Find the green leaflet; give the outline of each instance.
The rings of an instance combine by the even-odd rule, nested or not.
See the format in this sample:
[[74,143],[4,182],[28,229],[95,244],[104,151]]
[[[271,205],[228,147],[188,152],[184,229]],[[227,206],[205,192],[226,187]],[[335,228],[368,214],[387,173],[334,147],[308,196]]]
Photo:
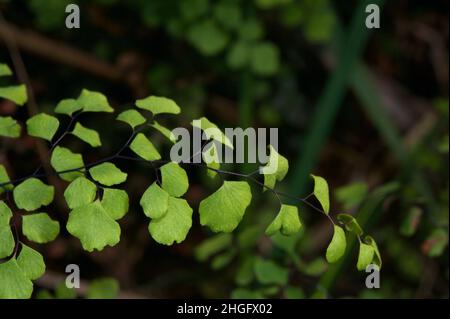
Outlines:
[[116,245],[120,240],[120,235],[121,231],[118,223],[114,221],[98,200],[93,203],[78,207],[70,212],[68,221],[66,227],[69,233],[80,239],[83,249],[90,252],[97,250],[101,251],[107,245],[112,246]]
[[337,220],[342,223],[345,227],[346,230],[355,234],[355,235],[360,236],[363,234],[363,231],[356,219],[352,216],[348,214],[340,214],[337,216]]
[[129,198],[127,193],[123,190],[119,189],[105,188],[103,194],[101,202],[102,205],[106,211],[112,219],[117,220],[121,218],[128,212],[129,206]]
[[236,284],[240,285],[241,286],[245,286],[251,283],[254,278],[254,264],[256,259],[254,256],[250,255],[245,257],[243,261],[240,264],[237,272],[236,273],[235,280]]
[[160,168],[162,180],[162,188],[166,191],[172,196],[176,197],[180,197],[185,194],[188,189],[189,185],[188,177],[186,171],[176,163],[172,162],[164,165]]
[[187,34],[187,38],[192,45],[205,56],[212,56],[217,54],[223,50],[226,46],[229,40],[228,34],[221,29],[213,19],[207,19],[200,22],[194,24],[188,29]]
[[225,267],[230,264],[236,255],[237,253],[236,249],[232,248],[228,250],[219,254],[212,259],[211,264],[211,268],[215,270],[223,269]]
[[52,241],[56,238],[60,230],[60,226],[58,222],[53,220],[49,217],[47,213],[37,213],[30,215],[24,215],[22,221],[22,230],[27,239],[34,242],[42,244]]
[[77,102],[82,108],[84,112],[106,112],[111,113],[115,110],[109,105],[107,98],[101,93],[87,90],[88,89],[83,89],[80,95],[77,100]]
[[186,200],[173,197],[169,197],[167,213],[163,217],[156,219],[152,219],[149,225],[149,231],[153,239],[160,244],[171,245],[175,242],[180,243],[185,239],[192,225],[192,210]]
[[246,41],[236,41],[228,52],[227,59],[227,63],[230,68],[236,70],[236,69],[240,69],[247,65],[249,61],[250,57],[251,49],[251,44],[250,44]]
[[239,31],[239,35],[241,39],[248,40],[258,40],[262,38],[264,34],[263,26],[262,25],[259,20],[258,20],[254,18],[249,18],[251,19],[248,19],[240,26]]
[[46,206],[50,204],[53,200],[54,196],[54,187],[45,184],[37,178],[29,178],[20,184],[14,189],[13,194],[14,200],[18,208],[23,209],[30,211],[36,210],[42,206]]
[[14,252],[15,243],[12,231],[11,230],[10,221],[12,217],[12,213],[9,207],[2,201],[0,201],[0,259],[10,256]]
[[255,74],[263,76],[271,76],[278,72],[280,65],[279,51],[277,47],[273,43],[269,42],[261,42],[251,47],[249,60],[251,69]]
[[225,181],[221,187],[214,193],[205,199],[201,201],[199,208],[200,220],[201,225],[209,227],[213,232],[232,232],[238,225],[244,216],[246,208],[249,206],[252,196],[250,188],[247,182],[239,181]]
[[222,144],[227,146],[232,149],[234,149],[232,142],[229,139],[215,124],[209,121],[206,117],[202,117],[202,118],[195,120],[194,119],[191,123],[192,126],[201,129],[204,133],[208,140],[209,139],[215,140]]
[[352,208],[357,207],[365,198],[368,192],[368,186],[364,183],[358,182],[338,188],[335,192],[336,199],[343,205],[343,209],[348,210]]
[[27,299],[31,297],[33,289],[33,285],[31,281],[25,274],[19,266],[15,258],[13,258],[3,263],[0,263],[0,299]]
[[147,138],[143,133],[138,133],[130,145],[130,149],[139,156],[144,159],[148,161],[152,161],[161,159],[161,156],[157,150],[154,146]]
[[345,252],[346,248],[346,238],[344,230],[341,227],[334,225],[334,233],[331,241],[327,249],[326,254],[326,258],[329,263],[333,263],[337,261],[342,257]]
[[64,114],[71,116],[76,112],[82,109],[82,105],[75,99],[62,99],[57,105],[55,109],[55,113]]
[[59,127],[59,120],[55,117],[44,113],[40,113],[28,119],[26,123],[27,125],[27,131],[29,135],[36,137],[42,138],[51,142],[53,138]]
[[365,270],[368,265],[372,262],[374,255],[374,248],[371,246],[360,242],[359,255],[358,254],[357,269],[360,271]]
[[[6,170],[4,166],[0,164],[0,184],[9,182],[10,180],[10,179]],[[1,187],[0,188],[0,194],[2,194],[5,189],[7,190],[11,190],[13,187],[13,185],[9,184],[8,185],[4,185]]]
[[280,211],[276,217],[268,227],[265,231],[266,235],[270,236],[274,234],[278,231],[285,236],[289,236],[294,234],[298,232],[301,228],[301,224],[298,213],[298,210],[296,206],[286,205],[282,205]]
[[382,266],[382,258],[375,240],[370,236],[365,236],[364,241],[374,249],[374,256],[372,262],[379,267],[380,270]]
[[143,124],[147,121],[146,120],[142,115],[141,113],[136,110],[132,109],[130,109],[120,113],[117,117],[117,120],[121,121],[128,124],[129,125],[134,129],[138,126]]
[[289,277],[289,272],[287,269],[280,266],[270,260],[265,260],[261,258],[256,258],[254,265],[254,270],[256,278],[261,284],[274,284],[283,285],[287,284]]
[[11,70],[7,64],[0,63],[0,76],[8,76],[12,75],[12,71]]
[[12,255],[14,250],[15,244],[15,242],[11,228],[8,221],[8,224],[2,225],[0,225],[0,259],[8,257]]
[[0,87],[0,97],[10,100],[19,105],[23,105],[27,100],[27,94],[25,85],[21,85],[2,87]]
[[6,117],[0,116],[0,136],[15,138],[19,137],[21,132],[21,127],[17,122],[16,120],[9,116]]
[[102,278],[93,280],[89,285],[86,296],[87,299],[116,299],[119,292],[119,284],[115,279],[111,278]]
[[89,169],[90,174],[94,180],[104,185],[109,186],[119,184],[125,182],[127,178],[127,174],[123,172],[112,163],[108,162],[100,164]]
[[217,145],[213,142],[211,142],[203,148],[202,154],[202,158],[203,160],[206,164],[209,169],[207,169],[207,175],[212,178],[214,178],[217,174],[216,170],[220,169],[220,162],[218,154]]
[[170,130],[163,126],[158,123],[158,122],[155,121],[150,125],[154,128],[173,143],[176,143],[177,141],[176,137],[174,136]]
[[12,214],[11,210],[4,201],[0,201],[0,227],[9,225],[10,219],[12,218]]
[[163,217],[166,212],[167,212],[169,199],[169,195],[166,191],[161,188],[154,182],[151,186],[147,188],[140,201],[140,204],[146,216],[150,218],[157,219]]
[[233,238],[231,234],[225,233],[221,233],[205,240],[198,246],[197,246],[195,250],[195,254],[196,258],[200,261],[204,261],[213,255],[226,248],[231,246]]
[[181,110],[179,106],[172,100],[164,97],[154,96],[150,96],[143,99],[136,100],[136,107],[147,110],[151,112],[155,115],[163,113],[175,114],[179,114]]
[[313,190],[314,195],[320,203],[325,213],[328,214],[329,212],[329,205],[330,207],[329,198],[329,190],[328,185],[325,179],[319,176],[316,176],[311,174],[312,179],[313,177],[314,183],[314,192]]
[[23,244],[19,255],[17,259],[17,263],[27,278],[32,279],[30,280],[35,280],[41,277],[45,272],[46,267],[44,262],[43,257],[40,253],[33,249]]
[[52,153],[51,160],[51,164],[55,171],[59,172],[79,169],[79,171],[75,171],[64,173],[59,175],[62,179],[68,181],[72,181],[77,178],[84,175],[84,163],[81,154],[74,153],[68,149],[63,147],[57,146]]
[[69,208],[72,209],[91,203],[95,200],[97,188],[95,184],[90,181],[86,178],[82,176],[78,178],[71,182],[64,192],[64,196],[66,201]]
[[287,159],[279,154],[272,145],[268,145],[270,152],[268,163],[262,168],[262,172],[264,175],[264,184],[267,188],[272,189],[275,187],[276,181],[282,181],[285,177],[287,173],[289,168],[289,164]]
[[72,134],[76,136],[93,147],[97,147],[101,146],[101,142],[100,137],[97,131],[84,127],[81,123],[77,122],[72,133]]

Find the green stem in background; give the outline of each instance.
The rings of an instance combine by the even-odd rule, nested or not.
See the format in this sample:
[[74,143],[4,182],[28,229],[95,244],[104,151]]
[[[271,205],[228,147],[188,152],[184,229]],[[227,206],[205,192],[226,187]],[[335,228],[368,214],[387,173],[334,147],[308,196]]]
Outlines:
[[353,72],[367,41],[370,30],[366,28],[365,24],[366,14],[365,9],[367,5],[372,3],[381,6],[384,0],[364,0],[359,2],[354,14],[349,30],[349,35],[338,61],[337,66],[327,83],[323,93],[316,106],[310,128],[303,145],[300,146],[299,157],[294,165],[295,169],[290,186],[298,193],[304,193],[309,174],[313,169],[318,156],[330,132],[338,110],[342,103],[351,73]]
[[[245,130],[247,128],[252,126],[254,122],[253,119],[254,114],[253,101],[253,93],[252,89],[253,85],[253,79],[251,74],[249,70],[245,70],[242,74],[240,87],[241,87],[239,98],[239,123],[241,128]],[[241,173],[248,173],[252,171],[252,164],[246,162],[241,165]],[[248,145],[245,145],[245,154],[247,154]]]

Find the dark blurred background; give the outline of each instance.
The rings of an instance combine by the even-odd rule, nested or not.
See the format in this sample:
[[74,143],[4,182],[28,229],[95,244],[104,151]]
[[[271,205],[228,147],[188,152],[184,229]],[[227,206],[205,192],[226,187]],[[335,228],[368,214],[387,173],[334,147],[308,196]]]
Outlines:
[[[268,238],[262,235],[264,228],[278,209],[276,198],[253,190],[254,199],[230,246],[199,258],[198,246],[213,235],[200,226],[195,214],[193,227],[184,243],[168,247],[156,244],[148,234],[147,221],[139,206],[139,199],[153,177],[148,168],[134,163],[124,164],[130,173],[127,187],[132,205],[129,213],[121,222],[123,240],[116,246],[92,255],[82,251],[78,240],[68,235],[65,229],[56,241],[39,248],[46,260],[48,270],[34,290],[55,288],[68,263],[78,263],[85,281],[105,276],[117,278],[121,288],[120,296],[163,297],[204,297],[255,296],[292,298],[311,297],[410,298],[448,297],[448,111],[448,31],[449,1],[381,1],[381,29],[368,30],[364,25],[366,1],[288,0],[135,0],[77,0],[2,0],[0,6],[3,17],[0,22],[0,61],[15,66],[5,43],[5,34],[12,38],[23,60],[39,112],[51,112],[60,99],[77,97],[82,88],[103,92],[118,112],[131,107],[136,99],[151,95],[161,95],[174,99],[182,109],[181,117],[167,117],[165,124],[171,127],[188,126],[192,119],[205,116],[222,127],[279,127],[280,153],[289,159],[290,170],[281,190],[297,196],[306,196],[311,190],[308,173],[325,176],[331,186],[332,212],[347,212],[355,215],[365,230],[377,240],[384,261],[380,289],[368,290],[364,286],[365,273],[358,273],[355,266],[357,252],[351,244],[343,261],[331,267],[323,259],[332,231],[326,219],[305,207],[299,207],[305,230],[293,239]],[[113,154],[129,135],[126,127],[114,121],[114,115],[91,114],[83,121],[100,132],[104,144],[99,152],[69,137],[63,144],[84,154],[86,163]],[[13,178],[29,174],[40,163],[35,139],[24,136],[17,140],[1,139],[0,160]],[[264,256],[275,261],[290,271],[289,282],[279,287],[268,286],[256,280],[240,280],[248,256]],[[210,181],[200,169],[190,172],[191,187],[186,197],[196,211],[199,201],[218,187],[218,181]],[[18,108],[3,99],[0,103],[0,115],[11,115],[24,122],[33,111],[33,104]],[[81,29],[66,29],[65,6],[76,2],[81,8]],[[51,215],[65,224],[68,211],[63,203],[55,203]],[[158,147],[168,150],[159,134],[152,137]],[[237,171],[252,170],[249,165],[228,167]]]

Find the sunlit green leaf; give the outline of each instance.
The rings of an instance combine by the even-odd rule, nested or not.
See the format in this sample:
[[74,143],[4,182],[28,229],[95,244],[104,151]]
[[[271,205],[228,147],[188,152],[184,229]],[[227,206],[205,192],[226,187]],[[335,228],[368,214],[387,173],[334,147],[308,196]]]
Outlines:
[[276,181],[282,181],[285,177],[287,173],[289,168],[289,164],[287,159],[278,153],[276,149],[271,145],[269,146],[270,153],[268,163],[262,168],[262,172],[264,175],[264,185],[270,189],[272,189],[275,187]]
[[314,192],[313,190],[314,195],[320,203],[322,207],[324,212],[327,214],[329,213],[330,202],[329,201],[329,191],[328,184],[325,179],[319,176],[311,175],[314,181]]
[[160,168],[162,180],[162,188],[166,191],[172,196],[176,197],[180,197],[185,194],[189,186],[189,182],[188,177],[186,171],[182,168],[176,163],[172,162],[164,165]]
[[180,107],[176,103],[176,102],[170,99],[164,97],[154,96],[150,96],[143,99],[136,100],[136,106],[142,109],[148,110],[154,114],[152,115],[162,114],[160,113],[178,114],[181,112]]
[[210,122],[207,118],[203,117],[202,118],[195,120],[192,121],[192,126],[201,129],[204,133],[207,138],[208,139],[212,139],[217,141],[222,144],[226,145],[232,149],[234,149],[232,142],[229,139],[214,123]]
[[46,267],[44,262],[43,257],[40,253],[30,247],[23,244],[21,250],[17,259],[17,263],[25,275],[27,277],[32,280],[35,280],[41,277],[45,272]]
[[144,124],[146,120],[142,115],[141,113],[136,110],[132,109],[124,111],[117,116],[117,120],[124,122],[130,125],[133,129],[137,126]]
[[12,75],[12,71],[11,70],[7,64],[0,63],[0,76],[7,76]]
[[0,299],[26,299],[30,298],[33,290],[33,285],[30,279],[29,279],[18,265],[16,259],[13,258],[3,263],[0,263]]
[[177,139],[171,131],[165,127],[159,124],[158,122],[154,121],[152,125],[151,126],[157,130],[173,143],[176,143]]
[[75,99],[62,99],[57,105],[55,109],[55,113],[64,114],[71,116],[76,112],[82,109],[82,105]]
[[27,238],[29,240],[38,243],[46,243],[52,241],[56,238],[59,233],[60,227],[58,222],[50,218],[47,213],[35,213],[37,214],[24,215],[22,219],[22,229],[23,233]]
[[374,249],[372,246],[365,244],[361,242],[360,245],[358,258],[357,265],[357,269],[360,271],[365,270],[368,265],[372,262],[374,254]]
[[346,238],[344,230],[341,227],[334,225],[334,233],[331,241],[327,249],[326,254],[326,258],[329,263],[333,263],[338,261],[344,254],[346,249]]
[[115,220],[122,218],[128,211],[129,207],[129,198],[127,193],[123,190],[119,189],[105,188],[103,192],[103,196],[101,202],[102,205],[108,214]]
[[156,219],[152,219],[149,225],[149,231],[153,239],[160,244],[171,245],[175,242],[180,243],[185,239],[192,225],[192,210],[186,200],[173,197],[169,197],[167,213],[163,217]]
[[221,187],[214,193],[205,199],[201,201],[199,208],[200,220],[201,225],[210,227],[213,232],[232,232],[238,225],[244,216],[246,209],[250,204],[252,195],[251,192],[250,187],[247,182],[239,181],[225,181]]
[[63,147],[57,146],[52,153],[51,160],[51,164],[55,171],[60,172],[72,170],[78,170],[60,174],[59,175],[62,179],[68,181],[72,181],[77,178],[84,175],[84,163],[81,154],[74,153],[68,149]]
[[[10,182],[10,178],[4,166],[0,164],[0,184]],[[2,194],[4,190],[9,190],[13,189],[13,185],[11,184],[6,184],[0,187],[0,194]]]
[[163,217],[167,212],[169,199],[169,195],[164,189],[160,188],[155,181],[144,193],[140,201],[140,205],[141,205],[146,216],[151,218],[156,219]]
[[0,116],[0,136],[10,137],[15,138],[19,137],[21,132],[21,127],[17,122],[16,120],[9,116],[6,117]]
[[205,240],[201,244],[197,246],[195,250],[195,254],[196,258],[200,261],[204,261],[213,255],[226,248],[230,246],[232,242],[232,235],[227,233],[222,233],[224,234],[219,234]]
[[112,163],[108,162],[103,163],[95,166],[89,169],[90,174],[94,180],[102,184],[107,186],[111,186],[125,182],[127,178],[127,174],[123,172]]
[[80,239],[83,249],[92,252],[93,250],[97,250],[101,251],[107,245],[112,246],[116,245],[120,240],[121,229],[118,223],[114,221],[98,200],[93,203],[83,206],[78,207],[71,211],[69,215],[69,219],[66,227],[70,234]]
[[27,131],[29,135],[45,139],[51,141],[57,131],[59,127],[59,121],[57,118],[44,113],[41,113],[34,116],[27,120],[26,125],[27,123]]
[[265,231],[266,235],[270,236],[274,234],[279,231],[282,235],[288,236],[292,235],[296,233],[300,230],[301,224],[298,213],[298,209],[296,206],[286,205],[282,205],[280,210],[278,214],[272,222]]
[[91,203],[95,200],[97,188],[96,185],[84,177],[79,177],[70,183],[64,192],[64,196],[69,208],[71,209]]
[[88,89],[83,89],[80,95],[77,100],[77,103],[83,108],[83,112],[106,112],[110,113],[115,111],[110,105],[106,97],[101,93],[87,90]]
[[371,236],[365,236],[364,241],[374,249],[374,256],[372,262],[379,267],[380,270],[382,266],[382,260],[381,255],[376,242]]
[[97,147],[101,146],[101,142],[100,137],[97,131],[84,127],[81,123],[77,122],[72,133],[72,134],[76,136],[93,147]]
[[0,97],[10,100],[19,105],[23,105],[27,101],[27,97],[26,86],[24,85],[18,85],[14,86],[0,87]]
[[119,291],[119,284],[115,279],[111,278],[99,278],[101,279],[96,279],[90,282],[87,291],[86,295],[87,299],[113,299],[117,298]]
[[23,209],[30,211],[36,210],[42,206],[46,206],[50,204],[53,200],[54,196],[54,187],[45,184],[40,180],[33,177],[26,180],[20,184],[14,189],[13,194],[14,200],[18,208]]
[[148,139],[143,133],[138,133],[130,145],[130,149],[138,155],[144,159],[148,161],[153,161],[161,159],[161,156],[158,151],[152,143]]

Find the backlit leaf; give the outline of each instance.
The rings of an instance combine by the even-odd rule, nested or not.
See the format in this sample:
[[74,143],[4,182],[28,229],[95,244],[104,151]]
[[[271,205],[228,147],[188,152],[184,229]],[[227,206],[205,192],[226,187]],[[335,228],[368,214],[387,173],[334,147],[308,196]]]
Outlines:
[[143,133],[138,133],[130,145],[130,149],[135,153],[144,159],[148,161],[153,161],[161,159],[161,156],[158,151],[154,146],[147,138]]
[[83,108],[83,112],[106,112],[110,113],[115,110],[110,106],[106,97],[102,93],[86,90],[88,89],[83,89],[80,95],[77,100],[77,103]]
[[52,241],[56,238],[59,233],[60,227],[58,222],[50,218],[47,213],[35,213],[37,214],[24,215],[22,221],[22,230],[24,235],[31,241],[38,243],[46,243]]
[[50,204],[53,200],[54,196],[54,187],[45,184],[40,180],[34,177],[26,180],[20,184],[14,189],[13,194],[14,200],[18,208],[23,209],[30,211],[36,210],[42,206],[46,206]]
[[331,241],[327,249],[326,254],[326,258],[329,263],[333,263],[338,261],[343,255],[345,253],[346,247],[346,238],[344,230],[341,227],[334,225],[334,233]]
[[286,205],[282,205],[279,213],[265,231],[266,235],[270,236],[274,234],[279,231],[282,235],[288,236],[292,235],[298,232],[301,228],[301,224],[298,213],[298,209],[296,206]]
[[130,125],[133,129],[137,126],[144,124],[146,120],[142,115],[141,113],[136,110],[132,109],[124,111],[117,116],[117,120],[124,122]]
[[264,185],[272,190],[275,187],[276,181],[282,181],[285,177],[287,173],[289,168],[289,164],[287,159],[278,153],[276,149],[271,145],[269,145],[270,154],[269,159],[266,165],[262,168],[262,172],[264,175]]
[[77,122],[72,133],[72,134],[76,136],[93,147],[97,147],[101,146],[101,142],[100,137],[97,131],[84,127],[81,123]]
[[214,123],[210,122],[207,118],[203,117],[202,118],[195,120],[192,121],[192,126],[201,129],[204,133],[207,138],[208,139],[212,139],[217,141],[222,144],[227,146],[232,149],[234,149],[232,142],[229,139]]
[[250,187],[247,182],[239,181],[225,181],[221,187],[214,193],[205,199],[201,201],[199,208],[200,220],[201,225],[208,226],[213,232],[232,232],[238,225],[244,216],[246,209],[250,204],[252,195],[251,192]]
[[140,201],[140,205],[141,205],[146,216],[151,218],[156,219],[163,217],[167,211],[168,207],[169,198],[169,194],[164,190],[155,182],[151,186],[147,188]]
[[79,177],[70,183],[64,192],[64,196],[69,208],[71,209],[91,203],[95,200],[97,188],[96,185],[84,177]]
[[188,177],[186,171],[176,163],[172,162],[162,166],[160,169],[161,172],[162,182],[161,184],[163,189],[169,193],[169,195],[176,197],[180,197],[185,194],[188,189],[189,185]]
[[79,171],[73,171],[65,173],[59,174],[62,179],[68,181],[72,181],[77,178],[84,175],[84,163],[81,154],[74,153],[68,149],[63,147],[57,146],[52,153],[51,160],[51,164],[55,171],[60,172],[79,169]]
[[66,227],[70,234],[80,239],[83,249],[92,252],[93,250],[97,250],[101,251],[107,245],[112,246],[116,245],[120,240],[121,229],[118,223],[112,219],[110,215],[106,211],[98,200],[93,203],[83,206],[78,207],[71,211],[69,215],[69,219]]
[[0,136],[15,138],[19,137],[21,132],[21,127],[17,122],[16,120],[9,116],[6,117],[0,116]]
[[0,97],[10,100],[19,105],[23,105],[27,100],[27,94],[25,85],[18,85],[14,86],[0,87]]
[[13,258],[3,263],[0,263],[0,299],[26,299],[30,298],[33,290],[33,285],[31,281],[25,274],[22,270],[17,263],[16,259]]
[[32,280],[35,280],[41,277],[45,272],[46,267],[44,262],[43,257],[40,253],[30,247],[23,244],[21,250],[17,259],[17,263],[25,275],[27,277]]
[[26,125],[27,123],[27,130],[28,134],[32,136],[42,138],[51,141],[57,131],[59,127],[59,121],[56,117],[43,113],[41,113],[34,116],[27,120]]
[[55,109],[55,113],[64,114],[71,116],[76,112],[82,109],[82,105],[75,99],[62,99],[57,105]]
[[89,169],[90,174],[94,180],[104,185],[109,186],[116,185],[125,182],[127,178],[127,174],[123,172],[112,163],[106,162],[95,166]]
[[186,200],[173,197],[169,197],[167,213],[163,217],[156,219],[152,219],[149,225],[149,232],[154,240],[161,244],[167,245],[171,245],[175,242],[180,243],[185,239],[192,225],[192,210]]
[[142,109],[147,110],[151,112],[155,115],[163,113],[175,114],[179,114],[181,110],[179,106],[172,100],[164,97],[154,96],[150,96],[143,99],[136,100],[136,106]]
[[357,269],[360,271],[365,270],[368,265],[372,262],[374,254],[374,249],[372,246],[365,244],[361,242],[360,245],[358,258],[357,265]]
[[325,179],[319,176],[311,175],[314,181],[314,192],[313,190],[314,195],[320,203],[322,207],[324,212],[327,214],[329,213],[329,208],[330,204],[329,199],[329,191],[328,184]]
[[103,194],[102,198],[101,203],[103,207],[110,216],[115,220],[122,218],[128,211],[129,207],[129,198],[127,193],[123,190],[119,189],[105,188]]

